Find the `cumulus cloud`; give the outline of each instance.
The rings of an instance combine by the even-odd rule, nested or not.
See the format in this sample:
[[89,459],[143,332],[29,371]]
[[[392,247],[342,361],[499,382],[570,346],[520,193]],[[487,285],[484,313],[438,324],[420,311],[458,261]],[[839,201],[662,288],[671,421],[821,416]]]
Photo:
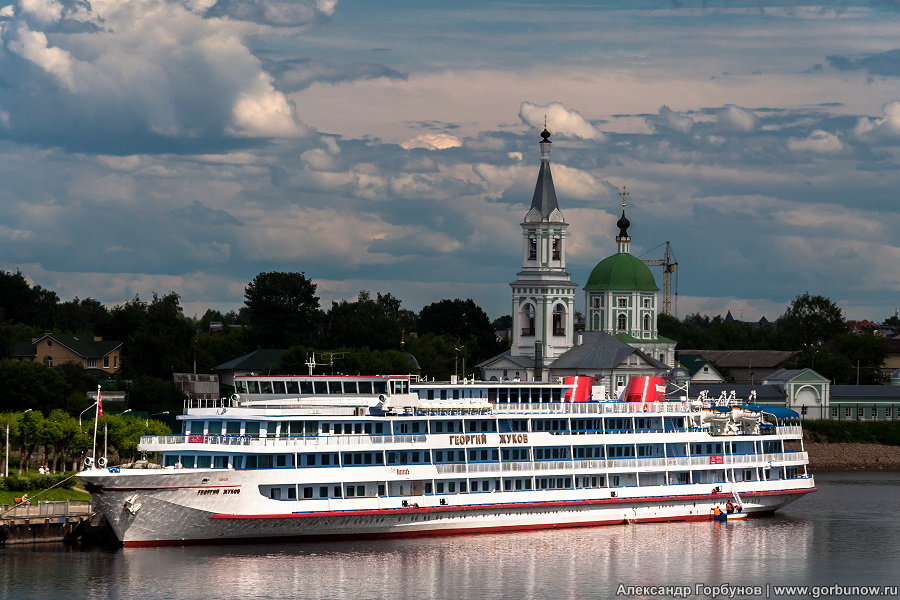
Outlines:
[[524,101],[520,106],[519,117],[524,123],[534,128],[543,128],[545,115],[548,129],[553,133],[572,136],[583,139],[598,140],[604,139],[604,135],[596,129],[578,111],[566,108],[562,103],[554,102],[544,105],[539,105]]
[[433,134],[423,134],[401,143],[401,147],[407,150],[418,148],[422,148],[428,150],[441,150],[463,146],[463,142],[457,137],[449,134],[441,133],[435,133]]
[[[197,147],[210,140],[222,141],[252,138],[288,138],[308,135],[309,129],[297,118],[293,104],[274,86],[272,78],[249,49],[238,29],[219,19],[205,19],[186,4],[161,0],[96,0],[91,4],[78,0],[27,0],[20,11],[0,31],[0,69],[8,85],[0,86],[0,112],[8,115],[2,133],[15,140],[47,143],[110,153],[123,153],[124,146],[131,146],[131,152],[161,148],[175,149],[178,144]],[[102,29],[74,34],[57,28],[61,20],[75,18],[102,24]]]
[[741,107],[729,103],[717,112],[717,123],[721,129],[733,132],[746,132],[753,131],[758,126],[758,119],[753,112]]
[[853,71],[858,70],[867,72],[874,75],[889,77],[900,77],[900,49],[894,49],[885,52],[868,54],[854,58],[838,55],[828,56],[827,60],[832,67],[842,71]]
[[806,138],[798,138],[792,137],[787,140],[787,148],[793,152],[809,152],[821,154],[833,154],[839,152],[843,149],[843,143],[837,135],[820,129],[816,129],[809,134]]
[[865,140],[896,140],[900,135],[900,101],[894,100],[884,105],[882,109],[882,116],[878,118],[861,117],[858,121],[853,131],[854,135],[859,138]]

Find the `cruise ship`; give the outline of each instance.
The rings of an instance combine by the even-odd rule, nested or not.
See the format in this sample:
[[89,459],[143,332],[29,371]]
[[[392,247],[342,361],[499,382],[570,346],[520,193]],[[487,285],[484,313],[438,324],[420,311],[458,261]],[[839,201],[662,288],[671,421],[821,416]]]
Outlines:
[[125,547],[252,541],[418,536],[652,522],[713,520],[729,502],[749,517],[766,515],[815,489],[795,412],[731,398],[689,400],[686,396],[666,397],[663,379],[635,377],[617,398],[607,398],[606,390],[587,377],[565,378],[562,382],[480,381],[427,382],[408,376],[237,376],[235,395],[214,401],[186,400],[181,434],[143,437],[138,448],[158,463],[115,466],[92,464],[79,474],[97,512],[103,514]]

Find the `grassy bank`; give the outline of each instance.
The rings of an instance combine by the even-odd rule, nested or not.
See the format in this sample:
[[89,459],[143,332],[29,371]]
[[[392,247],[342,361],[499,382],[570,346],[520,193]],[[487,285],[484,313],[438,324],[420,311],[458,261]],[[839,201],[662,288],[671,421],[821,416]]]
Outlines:
[[83,502],[85,503],[90,501],[90,495],[82,490],[60,488],[56,488],[42,493],[40,489],[21,491],[14,491],[0,490],[0,504],[7,505],[14,504],[14,499],[21,497],[25,492],[33,502],[44,501],[60,501]]
[[806,441],[829,444],[844,443],[871,444],[879,444],[887,446],[900,446],[900,421],[885,421],[867,422],[863,421],[806,420],[802,422]]

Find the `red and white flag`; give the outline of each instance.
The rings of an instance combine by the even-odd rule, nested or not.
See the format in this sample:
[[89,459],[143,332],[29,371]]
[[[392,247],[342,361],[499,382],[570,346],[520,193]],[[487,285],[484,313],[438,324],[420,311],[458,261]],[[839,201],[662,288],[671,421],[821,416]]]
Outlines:
[[102,399],[100,387],[98,385],[97,400],[97,411],[96,416],[99,420],[103,415]]

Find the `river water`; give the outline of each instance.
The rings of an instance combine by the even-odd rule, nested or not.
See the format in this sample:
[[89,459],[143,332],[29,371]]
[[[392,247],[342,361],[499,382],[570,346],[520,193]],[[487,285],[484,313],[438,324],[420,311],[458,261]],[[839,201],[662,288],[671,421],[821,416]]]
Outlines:
[[[681,593],[691,598],[707,598],[729,590],[702,586],[741,585],[734,598],[778,597],[778,585],[839,586],[900,585],[900,473],[818,473],[819,492],[804,497],[770,517],[722,524],[709,522],[646,524],[576,529],[399,540],[166,548],[77,551],[54,545],[0,548],[0,598],[5,599],[250,599],[429,599],[656,598]],[[852,592],[841,597],[863,597],[863,592],[841,587],[817,597],[837,597],[836,592]],[[687,590],[632,589],[628,586],[685,585]],[[812,588],[807,593],[784,597],[814,597]]]

